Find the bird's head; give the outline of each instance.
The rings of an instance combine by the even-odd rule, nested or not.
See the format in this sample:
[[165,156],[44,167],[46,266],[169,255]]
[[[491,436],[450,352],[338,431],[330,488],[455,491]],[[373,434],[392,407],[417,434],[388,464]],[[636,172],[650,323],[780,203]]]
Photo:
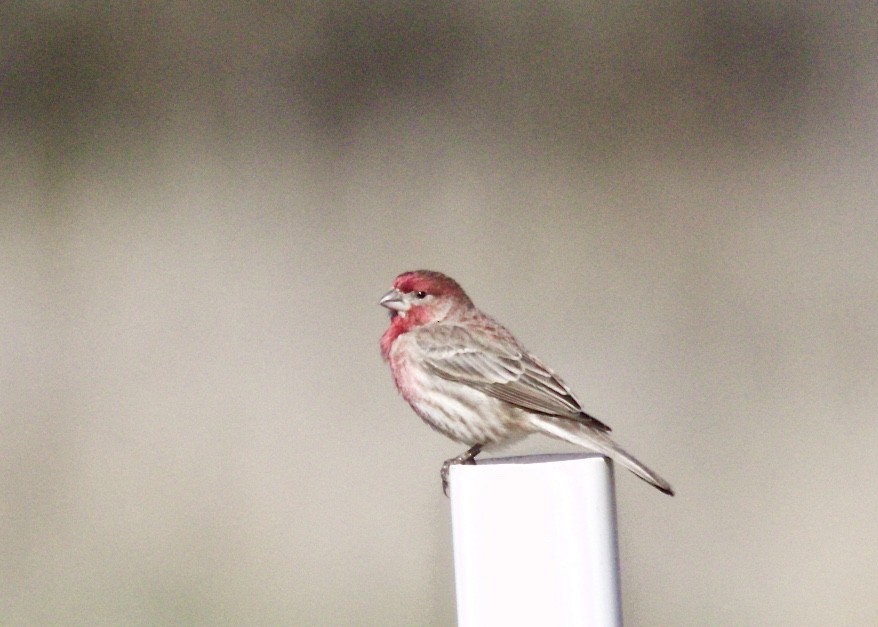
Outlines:
[[391,320],[410,328],[444,320],[449,316],[461,310],[473,307],[472,302],[457,282],[442,273],[424,270],[406,272],[397,276],[393,283],[393,288],[384,295],[378,303],[390,310]]

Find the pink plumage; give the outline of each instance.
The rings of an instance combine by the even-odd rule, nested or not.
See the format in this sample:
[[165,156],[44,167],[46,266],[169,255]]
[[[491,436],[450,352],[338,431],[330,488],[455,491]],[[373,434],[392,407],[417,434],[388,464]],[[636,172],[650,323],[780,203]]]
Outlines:
[[446,462],[443,468],[443,488],[447,488],[448,465],[455,463],[471,463],[483,446],[510,443],[531,433],[538,432],[582,446],[610,457],[665,493],[673,495],[672,488],[665,480],[618,446],[608,435],[609,427],[585,412],[568,386],[551,370],[523,347],[504,326],[477,308],[457,282],[438,272],[422,270],[400,274],[394,281],[393,287],[379,302],[391,311],[390,325],[380,340],[381,353],[390,368],[397,390],[427,424],[454,440],[470,446],[467,452]]

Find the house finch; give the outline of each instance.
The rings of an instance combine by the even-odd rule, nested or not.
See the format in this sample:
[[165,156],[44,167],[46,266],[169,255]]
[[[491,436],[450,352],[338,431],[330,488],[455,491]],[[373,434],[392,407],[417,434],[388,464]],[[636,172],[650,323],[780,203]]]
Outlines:
[[389,366],[398,391],[420,417],[433,428],[454,440],[471,446],[466,452],[445,462],[441,472],[443,488],[447,495],[448,469],[453,464],[473,464],[475,456],[486,446],[513,442],[531,433],[542,433],[598,452],[616,461],[666,494],[673,495],[671,485],[612,441],[609,435],[610,427],[585,412],[568,386],[552,371],[520,344],[506,328],[476,307],[457,282],[442,273],[422,270],[400,274],[394,281],[393,288],[381,298],[380,304],[390,310],[390,325],[379,341],[382,355]]

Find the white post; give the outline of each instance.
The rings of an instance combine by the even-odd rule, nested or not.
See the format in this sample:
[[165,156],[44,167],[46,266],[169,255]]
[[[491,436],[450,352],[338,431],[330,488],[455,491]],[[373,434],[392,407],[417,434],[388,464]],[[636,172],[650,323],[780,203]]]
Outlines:
[[455,465],[450,468],[450,487],[458,620],[459,627],[516,626],[620,626],[622,622],[612,462],[598,454],[515,457],[479,460],[477,465]]

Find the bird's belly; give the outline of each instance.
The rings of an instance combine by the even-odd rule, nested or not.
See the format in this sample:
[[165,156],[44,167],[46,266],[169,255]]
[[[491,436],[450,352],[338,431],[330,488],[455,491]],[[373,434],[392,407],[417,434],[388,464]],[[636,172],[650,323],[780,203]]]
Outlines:
[[464,384],[435,377],[431,392],[412,399],[411,404],[418,415],[434,429],[459,442],[467,444],[494,444],[510,439],[515,423],[519,421],[514,408]]
[[517,439],[528,432],[522,411],[463,383],[443,378],[428,370],[418,361],[407,357],[411,352],[403,348],[411,339],[403,335],[398,338],[390,355],[390,359],[397,387],[403,397],[413,409],[429,426],[456,441],[466,444],[497,444]]

